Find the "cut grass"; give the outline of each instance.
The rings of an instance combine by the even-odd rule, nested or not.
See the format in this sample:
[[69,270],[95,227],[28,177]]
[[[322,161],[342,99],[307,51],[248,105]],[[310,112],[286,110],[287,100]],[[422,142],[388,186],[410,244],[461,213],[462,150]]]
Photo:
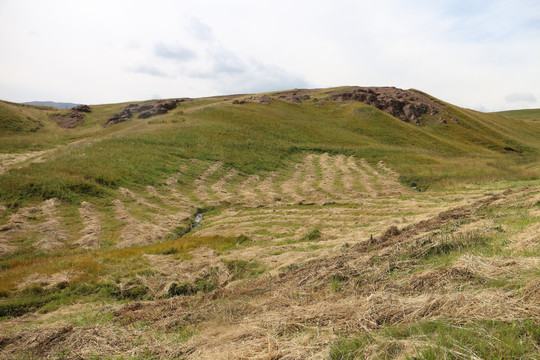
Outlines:
[[334,360],[343,360],[365,358],[391,359],[405,356],[408,359],[424,359],[428,360],[447,359],[536,359],[540,349],[538,342],[540,338],[540,327],[538,323],[532,320],[509,322],[478,320],[465,323],[461,323],[448,320],[437,320],[408,324],[386,326],[374,332],[340,340],[331,347],[330,358]]

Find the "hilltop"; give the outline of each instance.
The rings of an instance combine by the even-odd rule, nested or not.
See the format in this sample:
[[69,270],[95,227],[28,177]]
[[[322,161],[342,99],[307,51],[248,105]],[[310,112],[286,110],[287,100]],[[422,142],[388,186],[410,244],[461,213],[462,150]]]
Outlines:
[[458,107],[419,91],[390,88],[345,87],[326,89],[305,89],[203,98],[185,98],[75,107],[68,110],[0,102],[0,358],[240,359],[317,358],[442,358],[533,358],[539,349],[540,297],[540,124],[537,110],[484,113]]

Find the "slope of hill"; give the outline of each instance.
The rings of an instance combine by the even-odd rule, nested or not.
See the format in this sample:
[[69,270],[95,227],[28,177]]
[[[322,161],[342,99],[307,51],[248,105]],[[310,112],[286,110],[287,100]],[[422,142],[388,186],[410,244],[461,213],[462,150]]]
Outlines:
[[245,358],[423,358],[533,358],[539,349],[540,276],[540,124],[534,121],[461,109],[419,92],[394,88],[348,88],[296,90],[264,94],[91,106],[74,128],[62,128],[53,119],[72,116],[77,110],[60,111],[7,104],[14,123],[36,120],[43,126],[29,133],[24,126],[0,130],[0,282],[0,358],[112,358],[131,359],[184,358],[188,359]]
[[515,110],[505,111],[494,113],[496,114],[504,116],[509,118],[525,120],[533,120],[537,121],[540,120],[540,109],[525,109],[521,110]]

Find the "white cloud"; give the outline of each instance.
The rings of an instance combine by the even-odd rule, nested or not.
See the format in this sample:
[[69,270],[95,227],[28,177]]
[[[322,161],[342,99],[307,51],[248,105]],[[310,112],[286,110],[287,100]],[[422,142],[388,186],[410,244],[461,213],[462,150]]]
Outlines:
[[148,97],[158,93],[163,97],[197,96],[303,87],[319,87],[345,85],[390,85],[406,88],[417,88],[459,106],[497,110],[515,104],[531,107],[539,106],[538,101],[510,103],[503,99],[510,93],[537,93],[540,80],[540,46],[540,2],[533,0],[478,0],[410,1],[386,0],[294,1],[276,0],[271,4],[244,0],[191,2],[178,0],[131,1],[3,0],[0,5],[4,20],[0,23],[0,42],[3,52],[0,62],[0,98],[15,101],[42,99],[92,103],[126,101]]
[[529,103],[536,103],[537,100],[533,93],[513,93],[506,96],[505,95],[505,100],[510,103],[522,102]]
[[197,58],[196,53],[189,48],[177,45],[169,46],[162,43],[157,43],[154,47],[154,52],[156,56],[163,58],[175,60],[177,62],[184,62],[193,60]]

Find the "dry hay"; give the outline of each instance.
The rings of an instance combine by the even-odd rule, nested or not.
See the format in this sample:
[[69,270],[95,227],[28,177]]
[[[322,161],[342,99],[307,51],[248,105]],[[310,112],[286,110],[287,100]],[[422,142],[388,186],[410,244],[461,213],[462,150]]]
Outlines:
[[323,201],[322,202],[330,200],[330,198],[316,190],[315,187],[316,183],[315,168],[313,161],[318,158],[315,154],[308,154],[304,159],[303,163],[305,170],[305,174],[304,179],[301,185],[302,192],[307,196],[309,202]]
[[295,203],[300,203],[304,201],[304,197],[298,193],[298,187],[301,182],[302,175],[304,167],[302,164],[295,164],[295,171],[293,175],[289,180],[285,181],[281,184],[281,189],[284,195],[286,196]]
[[277,201],[281,201],[281,198],[275,190],[273,186],[275,178],[278,173],[276,172],[271,172],[261,181],[257,187],[258,190],[262,193],[266,203],[268,204],[272,204]]
[[62,353],[62,359],[75,360],[94,358],[107,358],[123,354],[134,357],[151,355],[163,358],[177,358],[180,354],[177,345],[159,336],[143,329],[127,328],[120,328],[109,325],[95,325],[76,327],[72,325],[61,325],[55,324],[55,327],[41,327],[38,332],[34,329],[29,329],[14,335],[8,335],[0,336],[0,357],[8,359],[30,358],[56,358]]
[[[69,238],[68,234],[61,226],[61,219],[57,217],[57,208],[60,204],[59,199],[53,198],[45,201],[42,205],[34,207],[28,207],[22,208],[16,213],[11,215],[8,223],[0,227],[0,239],[5,243],[10,239],[15,237],[22,231],[29,230],[39,233],[39,239],[35,245],[38,249],[47,251],[64,247],[66,242]],[[34,225],[29,223],[29,220],[38,221],[42,218],[46,220]]]
[[216,162],[208,168],[200,175],[195,180],[195,185],[196,187],[194,191],[194,195],[203,202],[209,204],[214,202],[208,195],[209,190],[207,182],[208,177],[209,177],[218,171],[223,167],[223,162]]
[[361,182],[364,188],[366,189],[367,195],[372,196],[378,196],[377,192],[369,180],[369,175],[363,170],[359,167],[358,166],[353,156],[349,156],[347,159],[347,164],[349,168],[353,170],[359,177],[360,175]]
[[87,249],[96,249],[100,247],[100,238],[102,231],[101,225],[97,214],[94,207],[88,202],[82,202],[79,211],[80,216],[82,219],[84,227],[81,231],[81,238],[74,242],[74,244]]
[[508,277],[514,275],[518,272],[528,272],[537,269],[540,265],[540,258],[532,257],[497,257],[489,258],[465,254],[458,259],[454,265],[454,267],[466,270],[471,273],[490,279],[495,279],[503,277]]
[[239,326],[221,326],[209,329],[205,332],[207,336],[203,337],[195,336],[184,345],[192,350],[185,359],[247,359],[267,360],[278,359],[328,359],[328,353],[327,346],[329,341],[327,337],[317,336],[316,331],[296,334],[295,336],[284,336],[264,327],[259,324],[243,324]]
[[351,170],[346,163],[346,159],[344,155],[337,155],[335,158],[335,164],[341,172],[341,181],[343,182],[343,186],[346,193],[351,197],[356,197],[359,195],[353,188],[354,179]]
[[[185,201],[181,201],[181,202],[171,200],[171,199],[160,194],[155,187],[151,186],[147,186],[146,189],[150,195],[151,195],[158,198],[165,204],[173,207],[186,209],[184,208],[189,208],[189,202]],[[174,196],[173,192],[170,193]]]
[[169,193],[175,198],[179,200],[188,207],[194,206],[190,200],[176,189],[175,186],[178,182],[178,180],[174,177],[170,177],[166,179],[166,188],[168,192]]
[[46,222],[36,225],[35,230],[40,233],[40,240],[35,243],[35,247],[41,250],[48,251],[64,247],[69,237],[68,233],[62,229],[60,224],[61,219],[56,216],[57,208],[60,204],[60,200],[53,198],[48,200],[41,206],[41,210],[46,219]]
[[[43,162],[43,156],[48,153],[56,149],[49,149],[51,150],[46,150],[30,152],[21,154],[0,154],[0,175],[5,173],[14,168],[13,165],[19,164],[23,162],[28,161],[27,165],[38,162]],[[25,166],[20,166],[17,168],[21,168]]]
[[238,175],[238,171],[235,169],[230,169],[226,175],[222,177],[215,183],[211,187],[215,194],[219,199],[220,201],[225,202],[233,202],[236,197],[236,194],[229,193],[225,188],[225,185],[229,183]]
[[50,288],[62,283],[65,284],[70,283],[72,279],[73,279],[79,275],[77,272],[72,271],[64,271],[53,274],[41,274],[37,273],[29,276],[18,284],[17,287],[20,291],[24,289],[31,285],[38,285],[45,288]]
[[147,254],[143,257],[150,262],[152,269],[157,271],[157,274],[153,275],[138,276],[141,280],[151,291],[154,296],[161,297],[166,294],[171,283],[176,282],[178,283],[187,282],[191,283],[198,278],[203,278],[212,272],[212,278],[216,281],[216,285],[222,286],[228,282],[230,275],[226,267],[213,250],[206,248],[199,248],[191,252],[193,258],[189,260],[177,260],[167,255],[153,255]]
[[399,178],[399,174],[390,168],[386,166],[386,165],[382,160],[377,163],[377,165],[378,167],[389,175],[395,180],[396,180]]
[[246,180],[242,182],[238,189],[239,195],[244,203],[249,206],[259,206],[258,196],[254,191],[256,185],[260,180],[259,175],[251,175],[246,178]]
[[328,295],[323,298],[295,297],[291,295],[298,290],[291,287],[288,295],[263,293],[266,297],[253,300],[249,303],[222,302],[208,307],[201,305],[196,309],[188,310],[184,307],[178,307],[180,313],[170,316],[170,320],[187,317],[202,333],[193,337],[185,344],[193,351],[187,355],[187,359],[210,359],[221,353],[221,358],[254,358],[267,359],[277,356],[281,358],[310,358],[316,354],[324,354],[329,342],[335,339],[337,334],[352,334],[362,331],[370,331],[386,325],[441,318],[461,320],[466,319],[491,319],[505,321],[523,320],[532,317],[538,319],[539,304],[518,296],[514,292],[498,291],[482,291],[445,294],[423,294],[416,296],[406,296],[384,292],[375,292],[364,297]]
[[136,201],[137,203],[154,210],[159,210],[162,209],[158,206],[149,202],[145,199],[137,195],[131,191],[125,188],[120,187],[119,190],[122,194],[123,195]]
[[336,176],[336,171],[332,163],[332,159],[327,152],[319,156],[319,163],[321,167],[322,173],[322,177],[321,181],[319,185],[323,190],[330,194],[335,198],[341,198],[341,194],[336,191],[334,187],[334,183]]
[[0,257],[1,257],[12,254],[17,248],[17,247],[8,243],[8,240],[0,238]]
[[513,236],[509,240],[509,247],[516,253],[526,251],[533,251],[540,246],[540,223],[533,223],[524,229],[519,233]]
[[114,208],[117,218],[124,222],[125,225],[121,232],[120,239],[115,246],[120,248],[125,247],[147,245],[153,243],[164,236],[168,231],[167,229],[152,223],[140,221],[137,220],[130,215],[125,206],[119,199],[113,200]]

